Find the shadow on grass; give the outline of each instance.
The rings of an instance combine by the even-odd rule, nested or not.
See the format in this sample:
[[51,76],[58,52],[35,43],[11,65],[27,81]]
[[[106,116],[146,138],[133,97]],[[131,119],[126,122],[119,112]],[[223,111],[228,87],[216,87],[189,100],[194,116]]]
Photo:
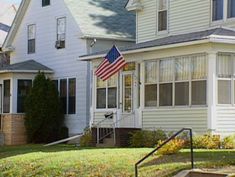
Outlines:
[[35,144],[31,145],[13,146],[4,146],[0,147],[0,159],[1,159],[14,156],[26,154],[30,153],[41,152],[46,152],[51,153],[55,152],[72,151],[79,150],[96,149],[98,148],[84,148],[78,147],[74,145],[71,145],[63,144],[47,147],[42,146],[44,145],[38,144]]
[[[235,150],[196,150],[194,153],[194,162],[195,164],[199,163],[217,164],[215,163],[222,164],[235,165]],[[172,155],[156,156],[156,155],[152,157],[150,161],[145,162],[140,165],[140,168],[145,167],[149,167],[155,165],[161,165],[175,163],[189,164],[191,163],[190,152],[180,152],[180,153]]]

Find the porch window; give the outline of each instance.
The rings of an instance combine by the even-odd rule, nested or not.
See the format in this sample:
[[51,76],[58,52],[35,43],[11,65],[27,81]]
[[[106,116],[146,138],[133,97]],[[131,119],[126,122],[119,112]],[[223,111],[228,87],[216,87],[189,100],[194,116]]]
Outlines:
[[231,96],[232,94],[231,89],[232,91],[232,80],[234,80],[233,71],[235,68],[234,66],[233,66],[235,62],[234,59],[235,59],[234,55],[230,54],[219,54],[217,58],[217,67],[218,85],[218,104],[232,104]]
[[3,93],[3,113],[10,113],[10,94],[11,96],[10,91],[11,87],[10,80],[4,80],[3,83],[4,88]]
[[168,58],[152,61],[145,61],[145,107],[171,106],[183,106],[206,105],[207,79],[207,60],[205,54],[198,54],[194,55],[175,57]]
[[30,25],[28,25],[28,54],[36,53],[35,52],[35,45],[36,41],[35,43],[36,35],[36,25],[34,24]]
[[167,17],[168,19],[167,11],[168,7],[167,0],[158,0],[158,31],[163,31],[167,30]]
[[75,114],[76,110],[76,79],[74,78],[70,78],[68,83],[69,91],[68,96],[69,94],[68,101],[68,114]]
[[159,91],[159,105],[162,106],[172,106],[172,90],[174,75],[174,60],[172,59],[163,59],[165,60],[160,60],[159,68],[160,74],[159,73],[160,78]]
[[28,94],[29,94],[30,90],[32,87],[32,80],[18,80],[17,96],[17,113],[23,113],[25,111],[24,106],[25,99]]
[[222,20],[223,18],[223,1],[225,0],[212,0],[212,21]]
[[106,81],[102,81],[101,79],[97,78],[96,89],[97,87],[96,94],[96,108],[98,109],[115,108],[117,107],[117,75],[114,75]]
[[228,0],[227,9],[228,7],[227,13],[227,17],[230,18],[235,17],[235,0]]
[[157,105],[157,80],[158,70],[157,61],[153,61],[151,62],[146,62],[145,65],[145,107],[156,107]]
[[67,79],[61,79],[60,82],[60,98],[63,110],[63,113],[66,114],[67,114]]

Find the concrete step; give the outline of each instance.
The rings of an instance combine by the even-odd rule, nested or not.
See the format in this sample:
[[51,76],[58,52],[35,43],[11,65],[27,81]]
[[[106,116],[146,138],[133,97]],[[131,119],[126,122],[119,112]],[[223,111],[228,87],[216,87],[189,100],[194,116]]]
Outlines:
[[4,134],[0,132],[0,146],[3,146],[4,144]]
[[185,170],[181,172],[174,176],[175,177],[229,177],[229,175],[227,174],[222,173],[210,172],[205,172],[197,169],[195,170]]

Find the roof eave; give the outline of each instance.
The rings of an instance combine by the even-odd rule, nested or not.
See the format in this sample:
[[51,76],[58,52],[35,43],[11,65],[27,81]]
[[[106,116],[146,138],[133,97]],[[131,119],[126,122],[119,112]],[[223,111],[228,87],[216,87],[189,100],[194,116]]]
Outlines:
[[[147,52],[151,51],[164,49],[169,48],[173,48],[177,47],[193,45],[206,43],[210,42],[210,39],[203,39],[201,40],[193,41],[180,43],[174,44],[165,45],[161,46],[149,47],[137,49],[132,50],[122,51],[121,52],[123,55],[128,54],[138,53],[143,52]],[[104,57],[105,53],[101,54],[88,56],[79,56],[80,60],[84,61],[88,61],[103,57]]]
[[47,74],[52,74],[55,72],[48,70],[2,70],[1,69],[0,74],[7,73],[38,73],[39,71]]
[[113,36],[115,37],[109,36],[110,37],[104,36],[99,36],[90,34],[88,35],[84,35],[80,38],[83,39],[95,39],[93,38],[98,39],[109,40],[124,41],[131,42],[135,42],[135,39],[134,38],[124,37],[117,37]]

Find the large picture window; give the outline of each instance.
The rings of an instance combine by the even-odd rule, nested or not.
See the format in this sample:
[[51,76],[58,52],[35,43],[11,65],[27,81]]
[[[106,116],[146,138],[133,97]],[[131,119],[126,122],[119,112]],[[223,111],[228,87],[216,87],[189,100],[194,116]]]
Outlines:
[[35,48],[36,38],[36,25],[34,24],[30,25],[28,25],[28,54],[36,53],[35,52]]
[[152,61],[145,61],[145,107],[171,106],[181,106],[202,105],[206,105],[206,93],[207,67],[208,69],[206,55],[204,54],[195,55],[176,57],[168,58]]
[[117,75],[115,75],[106,81],[102,81],[101,79],[97,78],[96,87],[97,88],[96,93],[96,108],[98,109],[115,108],[117,107]]
[[25,109],[24,108],[25,99],[28,94],[29,94],[30,90],[32,87],[32,80],[18,80],[17,98],[17,113],[24,113]]
[[3,91],[3,113],[10,113],[10,94],[11,96],[10,92],[11,88],[10,80],[4,80],[3,83],[4,90]]

